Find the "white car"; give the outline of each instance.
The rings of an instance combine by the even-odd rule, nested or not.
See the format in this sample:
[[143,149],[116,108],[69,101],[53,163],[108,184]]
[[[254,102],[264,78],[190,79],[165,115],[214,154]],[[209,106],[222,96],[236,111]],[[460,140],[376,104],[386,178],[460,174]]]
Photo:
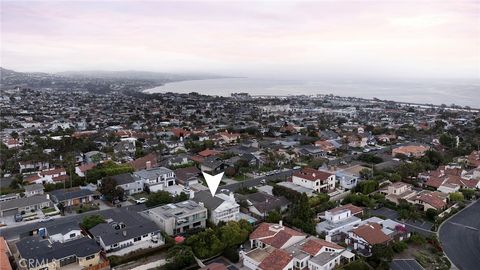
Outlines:
[[142,204],[146,202],[147,200],[147,199],[143,197],[141,198],[140,198],[134,201],[138,204]]

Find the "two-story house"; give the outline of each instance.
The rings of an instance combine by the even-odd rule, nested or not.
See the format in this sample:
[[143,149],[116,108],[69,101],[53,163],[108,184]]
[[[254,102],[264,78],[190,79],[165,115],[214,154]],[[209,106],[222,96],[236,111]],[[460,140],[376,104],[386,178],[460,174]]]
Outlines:
[[139,178],[143,181],[145,187],[149,189],[150,192],[154,192],[158,191],[163,190],[167,187],[175,185],[175,175],[174,171],[164,167],[158,167],[154,168],[138,171],[133,173],[133,175]]
[[209,211],[209,219],[212,223],[217,224],[222,221],[224,222],[233,221],[238,221],[240,217],[240,207],[238,203],[236,203],[233,193],[231,193],[228,195],[223,193],[219,193],[212,197],[209,191],[201,191],[195,193],[193,199],[195,201],[201,205],[203,204]]
[[177,203],[164,205],[143,211],[142,214],[147,217],[158,225],[162,231],[166,232],[169,235],[174,235],[186,232],[191,229],[201,228],[205,228],[208,215],[205,207],[192,200]]
[[295,172],[292,176],[292,183],[310,189],[316,192],[327,192],[331,190],[335,189],[335,185],[336,179],[335,174],[310,168],[303,168],[301,171]]

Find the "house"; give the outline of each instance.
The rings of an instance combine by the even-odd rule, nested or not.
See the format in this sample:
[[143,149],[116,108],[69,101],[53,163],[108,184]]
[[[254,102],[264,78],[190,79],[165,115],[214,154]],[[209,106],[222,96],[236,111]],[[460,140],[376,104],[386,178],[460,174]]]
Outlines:
[[240,134],[238,133],[220,132],[219,135],[222,140],[226,143],[228,144],[238,142],[236,141],[240,139]]
[[25,185],[24,187],[25,191],[24,193],[26,197],[29,197],[37,195],[43,195],[44,193],[44,186],[41,184],[34,184],[30,185]]
[[469,155],[467,157],[467,165],[472,168],[479,168],[480,166],[480,151],[474,151]]
[[44,161],[37,161],[39,162],[31,161],[20,161],[19,163],[20,173],[31,171],[36,171],[41,170],[48,169],[50,165],[48,162]]
[[132,249],[139,249],[152,246],[156,246],[165,243],[160,233],[160,228],[152,221],[137,212],[121,208],[115,211],[107,212],[102,212],[102,215],[107,222],[99,224],[88,230],[89,232],[100,245],[107,253],[113,253],[119,250],[129,247]]
[[40,182],[36,181],[34,182],[38,183],[47,182],[45,183],[61,182],[66,180],[69,178],[64,168],[50,168],[52,169],[43,170],[39,172],[39,176],[41,177]]
[[108,177],[112,179],[116,182],[117,186],[123,189],[125,193],[125,195],[131,195],[143,192],[144,188],[144,181],[136,175],[128,173],[123,173],[125,174],[121,174]]
[[81,204],[89,203],[93,202],[96,197],[99,197],[100,193],[86,189],[81,189],[77,187],[66,189],[67,190],[61,189],[56,190],[49,192],[49,193],[53,202],[57,204],[62,203],[65,207],[70,206],[77,206]]
[[171,170],[167,168],[163,167],[157,167],[155,168],[147,169],[139,171],[133,173],[133,175],[141,179],[146,187],[148,187],[149,191],[152,192],[163,190],[167,187],[175,185],[175,173]]
[[145,170],[146,169],[150,169],[158,166],[157,159],[157,155],[154,153],[152,153],[145,156],[134,160],[128,163],[131,164],[135,171]]
[[389,219],[384,220],[377,217],[371,217],[361,222],[356,228],[344,230],[342,232],[345,236],[345,243],[352,249],[367,256],[371,254],[372,246],[378,244],[388,244],[394,241],[401,241],[410,237],[410,233],[407,230],[405,225]]
[[290,203],[285,197],[281,196],[273,196],[269,194],[262,192],[256,192],[256,193],[244,195],[238,195],[237,198],[238,201],[244,201],[247,203],[249,212],[254,216],[259,218],[263,218],[267,216],[269,212],[276,210],[280,212],[285,211]]
[[12,267],[10,263],[10,258],[12,257],[12,253],[6,241],[3,236],[0,236],[0,269],[5,270],[12,270]]
[[24,197],[12,200],[0,202],[0,216],[10,216],[14,215],[18,213],[33,211],[39,210],[47,207],[51,207],[52,203],[50,199],[48,194],[46,195],[37,195],[29,197]]
[[318,158],[325,157],[327,152],[326,152],[319,147],[312,145],[304,145],[306,146],[301,146],[295,149],[295,152],[300,156],[315,158]]
[[409,157],[413,157],[418,158],[423,156],[430,148],[429,146],[419,145],[409,145],[405,146],[402,146],[392,149],[392,156],[395,157],[398,155],[403,155]]
[[286,251],[293,256],[293,264],[296,269],[326,269],[330,270],[335,268],[340,265],[343,252],[346,249],[336,244],[316,237],[310,236],[305,239],[286,248],[285,251]]
[[395,182],[379,190],[380,193],[385,195],[386,199],[397,204],[402,200],[408,200],[417,194],[417,192],[416,191],[412,189],[412,185],[406,183],[400,182]]
[[328,140],[319,140],[314,142],[314,146],[320,148],[320,150],[321,150],[326,153],[333,153],[336,149],[335,145],[331,142]]
[[92,238],[84,237],[66,242],[53,242],[49,239],[45,239],[37,235],[21,238],[16,244],[19,258],[24,264],[26,263],[28,269],[46,269],[50,270],[67,268],[70,269],[84,269],[93,266],[102,265],[101,248]]
[[448,196],[446,193],[438,192],[423,191],[419,193],[416,196],[411,199],[416,205],[421,205],[423,210],[426,211],[429,209],[433,209],[437,211],[441,211],[445,209],[447,205],[447,202]]
[[90,151],[83,154],[84,163],[88,163],[87,164],[93,163],[97,164],[106,159],[107,157],[107,155],[105,153],[97,151]]
[[330,270],[340,265],[342,256],[345,249],[337,244],[330,242],[311,236],[307,237],[304,233],[283,226],[281,222],[278,224],[262,223],[250,236],[252,250],[246,253],[242,253],[243,261],[243,265],[249,269],[314,269],[326,269]]
[[316,229],[317,234],[326,234],[326,240],[331,239],[331,236],[359,225],[361,223],[361,219],[359,218],[363,213],[363,209],[359,207],[355,206],[351,204],[346,205],[342,206],[326,211],[321,218],[325,220],[317,224]]
[[354,250],[367,251],[365,252],[371,253],[373,246],[377,244],[389,244],[393,239],[382,231],[382,226],[377,223],[367,223],[356,228],[349,232],[349,237],[347,240],[347,244],[352,245]]
[[225,163],[224,165],[223,161],[216,157],[207,157],[200,163],[200,167],[201,171],[211,174],[216,174],[224,170],[225,166]]
[[425,175],[419,175],[419,179],[420,178],[426,179],[425,186],[437,189],[437,190],[448,194],[454,192],[459,191],[459,189],[476,189],[480,188],[480,181],[477,179],[467,177],[467,173],[461,167],[451,166],[439,166],[436,170],[429,173]]
[[20,198],[20,195],[17,193],[10,193],[8,194],[0,195],[0,202],[3,202],[12,200]]
[[193,166],[185,168],[180,168],[175,170],[176,179],[177,183],[184,186],[185,187],[199,183],[199,178],[201,174],[201,172],[197,167]]
[[205,206],[209,211],[209,219],[212,223],[217,224],[222,221],[224,222],[233,221],[238,221],[240,217],[240,206],[236,202],[233,193],[231,193],[228,195],[221,193],[216,194],[212,197],[209,191],[201,191],[195,193],[193,199],[195,201],[201,205]]
[[334,174],[328,172],[316,170],[311,168],[304,168],[297,172],[293,173],[292,180],[293,184],[301,186],[312,190],[316,192],[327,192],[331,190],[335,189],[335,183],[336,179]]
[[75,167],[75,173],[80,177],[85,177],[87,172],[88,171],[96,167],[96,164],[94,163],[89,163],[85,164],[78,166]]
[[142,214],[157,224],[161,230],[169,235],[175,235],[186,232],[191,229],[200,228],[205,228],[207,217],[208,219],[207,209],[203,206],[192,200],[172,204],[168,204],[143,211]]
[[[77,221],[71,221],[54,225],[44,228],[45,232],[45,236],[46,236],[53,242],[58,242],[63,243],[77,239],[83,237],[82,231]],[[41,229],[39,229],[39,233],[41,234]]]

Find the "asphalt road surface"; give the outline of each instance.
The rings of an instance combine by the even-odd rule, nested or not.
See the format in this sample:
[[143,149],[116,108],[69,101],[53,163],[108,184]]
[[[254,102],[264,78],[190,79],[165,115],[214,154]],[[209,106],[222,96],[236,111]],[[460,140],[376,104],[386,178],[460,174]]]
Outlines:
[[[51,221],[44,223],[35,222],[17,226],[11,227],[6,227],[0,228],[0,236],[2,236],[8,240],[13,240],[28,235],[32,231],[42,227],[56,225],[73,221],[81,222],[84,216],[96,214],[100,214],[106,212],[116,210],[113,208],[109,209],[93,211],[72,215],[59,217],[55,218]],[[135,205],[124,207],[123,208],[134,211],[141,211],[146,209],[144,204],[140,205]]]
[[[113,209],[107,209],[105,210],[100,210],[82,213],[83,214],[78,214],[60,217],[56,218],[48,223],[41,223],[37,222],[29,223],[12,227],[6,227],[0,228],[0,236],[2,236],[8,240],[13,240],[28,235],[32,231],[42,227],[56,225],[73,221],[76,221],[80,223],[84,216],[95,214],[100,214],[105,211],[113,211]],[[248,187],[252,187],[256,186],[261,185],[261,181],[265,179],[266,181],[279,179],[286,180],[290,176],[291,176],[294,170],[289,170],[287,171],[282,171],[273,175],[269,176],[265,176],[257,178],[244,180],[237,183],[221,186],[220,185],[219,189],[227,189],[231,191],[235,191],[241,188]],[[133,211],[142,211],[146,209],[145,205],[135,205],[123,207]]]
[[475,270],[480,269],[480,200],[478,200],[470,206],[446,221],[441,227],[439,233],[439,238],[444,251],[453,264],[461,270]]

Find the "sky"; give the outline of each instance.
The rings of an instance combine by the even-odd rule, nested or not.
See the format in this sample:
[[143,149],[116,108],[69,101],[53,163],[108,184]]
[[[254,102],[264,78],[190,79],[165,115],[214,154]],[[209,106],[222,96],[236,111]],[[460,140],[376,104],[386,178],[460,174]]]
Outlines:
[[141,70],[167,72],[202,72],[236,76],[270,77],[294,79],[327,76],[347,76],[389,78],[480,78],[480,1],[411,1],[405,0],[387,1],[192,1],[20,1],[1,0],[1,67],[22,71],[56,72],[70,70]]

